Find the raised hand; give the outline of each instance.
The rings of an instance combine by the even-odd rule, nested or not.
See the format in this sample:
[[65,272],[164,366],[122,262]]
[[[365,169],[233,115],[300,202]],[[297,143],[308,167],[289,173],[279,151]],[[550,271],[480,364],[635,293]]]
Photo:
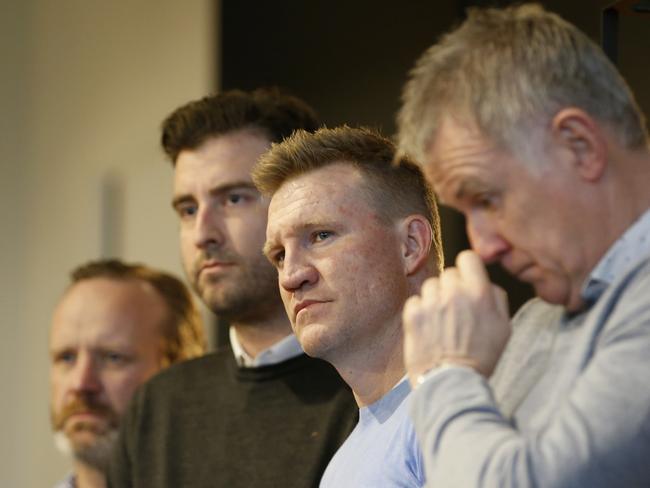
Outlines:
[[410,381],[415,387],[418,377],[427,371],[445,364],[470,367],[487,377],[492,373],[510,335],[510,326],[506,293],[491,283],[480,257],[472,251],[463,251],[457,256],[456,267],[446,268],[439,277],[429,279],[423,284],[420,295],[411,296],[405,304],[403,314],[405,362]]

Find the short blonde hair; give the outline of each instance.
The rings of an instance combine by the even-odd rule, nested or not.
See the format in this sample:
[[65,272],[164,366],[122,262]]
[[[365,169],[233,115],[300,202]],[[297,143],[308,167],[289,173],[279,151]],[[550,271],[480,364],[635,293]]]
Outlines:
[[458,28],[447,34],[418,60],[403,91],[403,105],[398,116],[400,151],[409,153],[420,162],[426,161],[425,156],[444,116],[451,114],[475,123],[480,131],[503,149],[520,154],[530,142],[530,130],[536,124],[545,124],[563,107],[580,108],[608,127],[623,146],[632,150],[647,147],[647,132],[644,118],[628,86],[598,46],[574,26],[535,3],[503,9],[469,9],[468,19]]
[[396,158],[396,147],[391,141],[371,129],[343,126],[335,128],[322,128],[315,132],[297,131],[281,143],[272,145],[271,149],[261,157],[252,172],[253,181],[262,194],[271,196],[287,181],[300,175],[336,163],[350,164],[359,170],[364,178],[364,190],[370,204],[378,210],[380,217],[387,222],[416,213],[426,217],[432,228],[432,255],[438,271],[443,267],[443,259],[439,217],[433,192],[418,166],[406,157]]

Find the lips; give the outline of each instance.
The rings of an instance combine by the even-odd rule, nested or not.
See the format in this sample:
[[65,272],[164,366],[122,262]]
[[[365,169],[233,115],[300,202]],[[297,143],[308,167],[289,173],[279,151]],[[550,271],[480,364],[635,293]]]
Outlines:
[[110,406],[95,402],[87,401],[82,398],[77,398],[67,405],[60,411],[53,415],[53,424],[56,430],[62,429],[66,426],[77,426],[88,423],[102,422],[106,422],[112,425],[117,425],[118,416]]
[[525,282],[530,281],[530,271],[534,268],[534,264],[526,264],[515,269],[509,268],[505,269],[513,276],[519,280]]
[[198,275],[206,272],[217,271],[233,265],[234,264],[230,262],[214,261],[206,261],[200,266]]
[[329,301],[327,300],[320,300],[306,299],[297,303],[294,307],[294,317],[296,317],[300,311],[304,310],[311,306],[317,304],[326,303]]

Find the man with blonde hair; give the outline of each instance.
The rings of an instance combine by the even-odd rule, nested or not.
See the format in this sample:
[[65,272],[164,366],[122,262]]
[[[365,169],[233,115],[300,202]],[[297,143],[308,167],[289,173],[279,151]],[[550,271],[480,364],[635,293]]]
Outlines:
[[[647,384],[650,364],[650,157],[645,121],[627,85],[598,47],[574,26],[534,4],[515,7],[470,11],[467,21],[432,47],[419,60],[404,91],[404,103],[399,115],[400,146],[420,160],[441,201],[464,213],[473,250],[460,253],[455,266],[423,285],[420,295],[410,299],[404,310],[406,366],[414,391],[412,415],[423,449],[428,482],[433,486],[567,487],[650,486],[650,389]],[[511,377],[511,388],[520,392],[511,412],[502,411],[488,382],[510,334],[504,296],[490,283],[482,262],[497,262],[517,278],[532,284],[538,297],[523,308],[517,321],[523,324],[548,324],[548,334],[522,338],[516,327],[512,340],[527,347],[501,361],[520,374]],[[543,368],[538,358],[547,357]]]
[[206,348],[200,316],[185,285],[172,275],[140,264],[127,264],[117,260],[102,260],[90,262],[75,269],[71,275],[71,282],[54,312],[50,337],[51,372],[51,417],[57,447],[74,458],[74,472],[59,487],[95,488],[105,486],[107,468],[121,418],[136,388],[161,369],[183,360],[202,355]]
[[295,334],[307,354],[330,362],[352,389],[359,408],[359,423],[329,464],[321,482],[321,487],[401,486],[418,487],[425,483],[421,456],[407,412],[410,389],[403,364],[401,310],[406,299],[417,291],[427,277],[439,275],[442,264],[438,215],[432,193],[418,167],[404,158],[394,165],[395,149],[391,142],[371,130],[343,127],[334,129],[321,129],[313,134],[301,131],[277,145],[262,157],[252,173],[254,181],[262,193],[271,197],[264,253],[277,269],[281,295]]

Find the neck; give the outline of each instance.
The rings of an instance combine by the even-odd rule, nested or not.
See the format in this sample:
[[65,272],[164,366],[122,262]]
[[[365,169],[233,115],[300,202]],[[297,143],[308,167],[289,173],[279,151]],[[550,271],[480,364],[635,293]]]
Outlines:
[[74,470],[76,481],[76,488],[106,488],[107,484],[106,481],[105,474],[99,470],[87,464],[77,460],[74,465]]
[[235,322],[231,324],[244,351],[253,358],[257,357],[260,353],[291,334],[292,330],[284,309],[274,315],[272,317],[257,321]]
[[[401,320],[397,320],[393,327],[388,328],[382,337],[372,337],[372,343],[362,347],[355,347],[347,356],[336,361],[330,361],[335,367],[346,383],[350,386],[359,407],[367,406],[377,401],[390,391],[406,373],[403,360],[403,348]],[[363,354],[358,353],[365,350]]]

